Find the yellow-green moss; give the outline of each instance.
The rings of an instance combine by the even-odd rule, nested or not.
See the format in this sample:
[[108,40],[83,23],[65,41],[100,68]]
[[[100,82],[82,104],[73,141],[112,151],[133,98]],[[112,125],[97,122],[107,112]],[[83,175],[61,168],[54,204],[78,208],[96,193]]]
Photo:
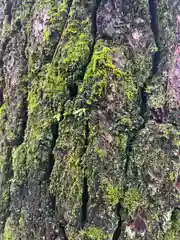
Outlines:
[[131,189],[127,189],[129,190],[125,192],[124,199],[124,207],[127,208],[129,213],[132,214],[140,204],[141,202],[141,198],[139,193],[137,189],[129,188]]
[[119,120],[119,122],[120,124],[126,126],[124,127],[131,128],[132,126],[132,119],[131,121],[130,116],[121,116]]
[[101,188],[104,193],[105,201],[108,205],[113,206],[114,206],[121,200],[119,199],[123,199],[123,193],[120,186],[117,184],[115,187],[112,183],[111,184],[107,178],[102,177],[101,180]]
[[80,95],[81,94],[85,92],[86,92],[86,87],[87,85],[91,87],[91,89],[90,94],[87,90],[87,92],[89,96],[87,100],[86,101],[89,105],[99,100],[99,99],[107,89],[112,83],[116,86],[116,85],[121,86],[124,92],[124,95],[122,95],[122,99],[124,98],[127,102],[131,102],[133,100],[134,96],[137,92],[137,90],[133,82],[132,77],[129,73],[121,71],[121,70],[117,68],[115,64],[113,62],[113,54],[116,50],[116,48],[109,48],[102,40],[98,40],[95,46],[93,55],[90,63],[85,74],[83,83],[79,88]]
[[82,236],[86,237],[91,240],[103,240],[110,239],[112,236],[109,234],[104,233],[103,230],[98,227],[90,227],[86,229],[81,231],[80,234]]
[[8,218],[6,221],[5,227],[4,230],[3,239],[6,240],[13,240],[13,234],[12,227],[10,223],[10,219]]
[[[70,40],[64,45],[63,50],[63,63],[66,64],[67,71],[68,69],[69,68],[75,68],[75,64],[77,64],[80,60],[81,64],[83,60],[86,61],[88,60],[88,53],[90,52],[90,48],[89,47],[91,42],[90,41],[90,36],[85,32],[78,32],[78,30],[79,30],[77,25],[81,26],[80,23],[76,23],[76,25],[73,21],[73,24],[69,26],[65,32],[65,34],[68,34],[64,37],[68,37],[69,36],[68,40]],[[89,23],[89,20],[84,23],[86,27]]]
[[48,41],[49,39],[50,33],[50,29],[48,27],[44,29],[43,34],[43,41]]
[[122,152],[125,153],[126,151],[127,141],[128,137],[127,134],[120,134],[119,138],[120,140],[120,147]]
[[106,195],[108,203],[112,206],[115,206],[119,201],[122,196],[122,193],[117,185],[116,187],[112,186],[109,182],[106,189]]
[[[66,166],[63,167],[62,165],[58,166],[55,165],[52,175],[52,179],[50,187],[50,191],[57,196],[57,201],[64,199],[63,201],[67,201],[72,203],[77,204],[76,199],[80,201],[82,189],[82,184],[83,176],[82,171],[83,171],[80,165],[80,156],[74,152],[72,151],[66,159]],[[62,173],[61,179],[59,179],[59,171],[62,171],[61,175]],[[61,180],[64,179],[62,184]],[[73,212],[73,208],[71,204],[72,209],[71,209]],[[62,185],[60,187],[59,183],[60,184]]]
[[12,156],[12,163],[14,175],[14,179],[19,181],[17,182],[19,182],[23,181],[26,177],[26,148],[26,144],[25,142],[21,144],[18,148],[14,149]]
[[170,229],[166,232],[165,239],[166,240],[175,240],[179,239],[180,233],[180,212],[177,208],[177,210],[174,211],[176,212],[173,212],[171,220],[172,220],[172,222],[171,229]]
[[0,108],[0,117],[2,118],[4,116],[6,107],[7,105],[4,103]]
[[95,153],[101,158],[104,158],[105,156],[105,150],[104,149],[100,149],[97,145],[94,149]]
[[10,191],[8,186],[7,189],[6,187],[2,193],[2,197],[1,201],[5,203],[8,203],[10,199]]
[[175,180],[175,173],[171,171],[170,173],[169,171],[169,178],[170,182],[174,182]]

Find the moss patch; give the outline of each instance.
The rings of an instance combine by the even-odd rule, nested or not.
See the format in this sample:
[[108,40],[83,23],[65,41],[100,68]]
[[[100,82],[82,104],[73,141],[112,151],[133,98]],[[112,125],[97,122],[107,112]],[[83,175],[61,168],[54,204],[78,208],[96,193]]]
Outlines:
[[13,240],[13,234],[12,227],[10,223],[10,219],[8,218],[5,225],[3,237],[4,240]]
[[131,189],[127,189],[129,190],[125,192],[124,199],[124,204],[125,208],[127,208],[129,213],[132,214],[140,204],[141,202],[141,198],[139,193],[136,189],[130,188]]
[[87,237],[88,239],[95,240],[101,240],[110,239],[112,236],[108,234],[104,233],[102,229],[97,227],[90,227],[86,229],[81,231],[80,234],[83,236]]

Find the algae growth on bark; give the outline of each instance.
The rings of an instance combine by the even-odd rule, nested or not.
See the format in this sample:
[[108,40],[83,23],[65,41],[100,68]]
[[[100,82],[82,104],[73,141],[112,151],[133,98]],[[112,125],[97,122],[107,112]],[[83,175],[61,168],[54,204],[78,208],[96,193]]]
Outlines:
[[5,240],[128,240],[176,240],[180,239],[180,89],[180,4],[178,0],[19,0],[0,0],[0,239]]

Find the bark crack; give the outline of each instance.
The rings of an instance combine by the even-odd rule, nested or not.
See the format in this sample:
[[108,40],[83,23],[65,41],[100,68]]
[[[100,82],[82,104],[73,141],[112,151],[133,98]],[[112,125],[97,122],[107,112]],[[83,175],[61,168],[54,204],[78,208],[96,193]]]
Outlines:
[[0,106],[2,106],[4,102],[4,95],[3,97],[4,93],[5,83],[5,78],[3,68],[4,62],[3,60],[4,54],[6,50],[6,48],[11,38],[11,36],[7,37],[5,37],[5,40],[1,43],[2,45],[0,52],[0,70],[1,70],[0,74],[1,80],[0,85],[1,83],[0,90]]
[[121,202],[119,202],[116,207],[116,209],[117,215],[119,219],[117,228],[115,230],[113,235],[112,240],[119,240],[120,234],[121,236],[122,227],[122,223],[123,223],[121,215],[121,209],[122,207]]
[[[132,131],[129,131],[126,146],[126,155],[125,172],[124,177],[126,182],[128,172],[130,160],[130,156],[132,151],[133,142],[134,143],[138,136],[138,135],[143,128],[145,128],[146,124],[148,121],[149,117],[148,100],[148,96],[146,92],[147,82],[152,79],[153,76],[157,73],[160,60],[160,50],[159,35],[159,31],[157,17],[157,5],[156,0],[149,0],[149,11],[151,22],[151,29],[153,33],[157,49],[158,49],[154,54],[152,58],[152,65],[150,74],[146,81],[143,85],[139,90],[140,102],[140,111],[139,115],[143,118],[143,122],[140,126],[140,127]],[[124,191],[127,191],[128,187],[127,188],[126,183],[125,181],[124,184]]]
[[61,38],[64,31],[67,25],[69,15],[73,1],[74,0],[69,0],[68,3],[68,8],[66,13],[64,17],[65,19],[64,23],[62,27],[62,31],[61,31],[57,45],[55,46],[55,50],[53,54],[52,61],[53,62],[55,58],[59,48],[61,44]]
[[[157,50],[153,55],[152,58],[152,65],[151,70],[149,76],[143,86],[139,88],[139,96],[140,102],[139,100],[140,107],[140,111],[139,115],[142,117],[143,121],[139,128],[133,130],[128,132],[128,135],[126,145],[126,159],[124,171],[124,177],[123,190],[125,193],[128,189],[127,182],[128,176],[128,172],[130,161],[133,145],[133,144],[136,140],[141,130],[144,129],[149,118],[148,100],[148,96],[146,92],[146,89],[148,81],[152,79],[153,76],[157,73],[160,60],[160,50],[159,31],[157,17],[157,5],[156,0],[149,0],[149,12],[151,20],[151,29],[153,33]],[[119,220],[118,225],[114,233],[112,240],[118,240],[121,234],[122,226],[123,221],[120,212],[118,216]]]
[[[83,183],[82,196],[82,200],[81,217],[81,228],[83,229],[87,221],[88,209],[89,192],[88,191],[88,178],[86,172],[86,166],[81,166],[83,167],[84,175]],[[85,126],[85,135],[84,148],[82,156],[86,153],[87,148],[89,144],[89,136],[90,132],[88,119]]]
[[159,64],[160,62],[160,46],[159,29],[158,23],[157,10],[157,1],[155,0],[149,0],[149,10],[151,22],[151,29],[153,33],[155,42],[157,49],[154,54],[153,56],[152,65],[152,75],[151,77],[157,73]]
[[140,89],[140,115],[143,119],[143,123],[142,124],[139,128],[129,132],[126,147],[126,155],[127,159],[125,167],[125,179],[127,176],[128,168],[129,166],[130,154],[132,151],[132,147],[133,143],[136,139],[139,133],[145,126],[148,121],[149,118],[148,113],[148,96],[146,92],[146,90],[147,82],[157,73],[160,60],[160,50],[159,35],[159,31],[157,17],[157,5],[156,0],[149,0],[149,12],[151,20],[151,29],[153,33],[156,45],[158,49],[153,56],[152,61],[152,66],[151,70],[150,75],[147,80],[144,84]]
[[[82,74],[81,79],[83,79],[86,72],[87,68],[91,61],[94,51],[94,47],[96,43],[97,33],[97,12],[101,3],[101,0],[95,0],[93,1],[92,14],[91,18],[92,20],[92,35],[93,39],[91,49],[88,60],[87,64],[82,68],[84,68]],[[88,209],[89,192],[88,191],[88,178],[86,174],[86,166],[83,166],[84,176],[83,182],[82,199],[81,218],[81,226],[82,230],[84,228],[87,221]],[[88,120],[87,120],[85,128],[85,138],[83,154],[82,154],[83,156],[86,152],[87,148],[89,144],[89,135],[90,133],[89,124]]]
[[92,24],[91,26],[92,42],[92,46],[89,48],[91,48],[87,63],[83,68],[81,79],[83,80],[88,66],[89,66],[90,63],[94,52],[94,48],[96,43],[97,37],[97,12],[101,3],[101,0],[93,0],[92,10],[91,19]]
[[[49,185],[50,183],[51,179],[51,173],[52,173],[55,162],[54,149],[56,147],[56,143],[59,136],[59,128],[60,122],[62,122],[64,118],[64,111],[65,113],[64,104],[63,107],[60,116],[61,114],[61,117],[59,121],[54,122],[51,126],[51,130],[52,138],[51,147],[49,155],[48,162],[46,168],[47,168],[45,172],[46,172],[44,179]],[[64,240],[68,240],[65,228],[60,222],[59,224],[59,232],[57,232],[53,231],[53,239],[60,237]],[[56,211],[56,196],[52,194],[49,191],[49,206],[51,209],[52,218],[55,215]]]

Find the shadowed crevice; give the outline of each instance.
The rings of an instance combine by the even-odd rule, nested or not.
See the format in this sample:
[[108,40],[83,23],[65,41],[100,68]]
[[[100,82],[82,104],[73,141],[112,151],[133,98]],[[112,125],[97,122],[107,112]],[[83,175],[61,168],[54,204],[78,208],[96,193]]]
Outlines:
[[112,240],[120,240],[121,231],[122,227],[122,222],[120,217],[118,224],[118,226],[115,231],[113,235],[113,236]]
[[88,59],[87,64],[82,67],[82,74],[80,78],[82,81],[84,78],[84,76],[93,56],[94,52],[94,48],[96,43],[97,33],[97,12],[101,3],[101,0],[93,0],[92,10],[91,19],[91,30],[92,38],[92,42],[91,46],[88,47],[90,47],[90,51]]
[[12,7],[13,5],[11,0],[9,0],[9,2],[8,0],[6,4],[5,15],[9,16],[8,17],[7,20],[9,25],[10,23],[11,25],[12,17]]
[[152,76],[156,74],[158,70],[158,68],[160,61],[160,46],[159,29],[158,24],[157,7],[157,0],[149,0],[149,9],[151,24],[151,29],[153,33],[155,42],[157,49],[153,55],[152,64]]
[[143,119],[144,120],[142,128],[144,128],[146,123],[147,123],[148,119],[147,113],[148,111],[148,96],[146,92],[146,82],[143,87],[140,88],[140,115]]
[[76,99],[76,97],[78,93],[78,87],[76,83],[72,83],[67,85],[67,89],[69,90],[69,95],[71,102],[75,97]]
[[63,240],[68,240],[68,239],[65,228],[66,227],[60,226],[60,235],[62,239]]
[[[82,170],[84,173],[83,183],[82,196],[82,200],[81,217],[81,228],[83,229],[87,221],[88,213],[88,202],[89,198],[88,185],[88,176],[87,178],[85,171],[86,173],[86,165],[84,165],[82,166]],[[87,120],[85,127],[85,134],[84,147],[82,157],[86,152],[87,148],[89,144],[89,137],[90,131],[89,127],[89,123]]]
[[53,61],[55,58],[61,43],[61,38],[64,31],[67,25],[68,19],[72,4],[73,4],[73,0],[68,0],[67,4],[68,6],[67,5],[67,10],[64,16],[64,20],[65,19],[63,24],[61,33],[59,34],[58,32],[59,37],[58,41],[53,50],[53,54],[52,57],[49,58],[48,56],[48,62],[53,62]]
[[55,160],[53,152],[54,148],[56,144],[57,139],[59,135],[59,122],[55,122],[55,123],[51,125],[51,132],[53,137],[51,145],[51,150],[49,156],[48,168],[46,174],[47,172],[47,181],[50,178],[52,170],[53,170],[53,168]]
[[82,200],[82,215],[81,224],[81,228],[84,228],[84,226],[87,220],[87,209],[88,211],[87,207],[89,198],[88,188],[87,177],[84,177],[83,183],[83,187]]
[[120,240],[120,237],[122,229],[122,221],[123,223],[121,215],[121,210],[122,206],[120,202],[118,202],[118,204],[116,206],[116,213],[119,219],[117,228],[116,228],[112,238],[112,240]]
[[94,0],[92,14],[92,31],[93,39],[96,39],[97,33],[97,12],[99,7],[101,3],[101,0]]
[[[97,12],[99,7],[101,3],[101,0],[94,0],[92,10],[92,31],[92,35],[93,39],[91,49],[87,63],[83,68],[81,79],[83,80],[88,66],[90,64],[94,51],[94,47],[96,43],[97,31]],[[81,218],[81,228],[83,229],[87,221],[88,207],[89,194],[88,189],[88,179],[85,173],[86,167],[87,166],[82,166],[84,173],[83,185],[82,194],[82,199]],[[87,120],[85,128],[85,138],[83,154],[82,154],[83,156],[86,152],[87,148],[89,144],[89,137],[90,131],[89,127],[89,123]]]
[[28,103],[27,96],[28,98],[27,93],[24,98],[22,112],[22,129],[20,135],[21,137],[21,141],[20,139],[19,145],[23,143],[24,139],[27,126],[28,116]]

